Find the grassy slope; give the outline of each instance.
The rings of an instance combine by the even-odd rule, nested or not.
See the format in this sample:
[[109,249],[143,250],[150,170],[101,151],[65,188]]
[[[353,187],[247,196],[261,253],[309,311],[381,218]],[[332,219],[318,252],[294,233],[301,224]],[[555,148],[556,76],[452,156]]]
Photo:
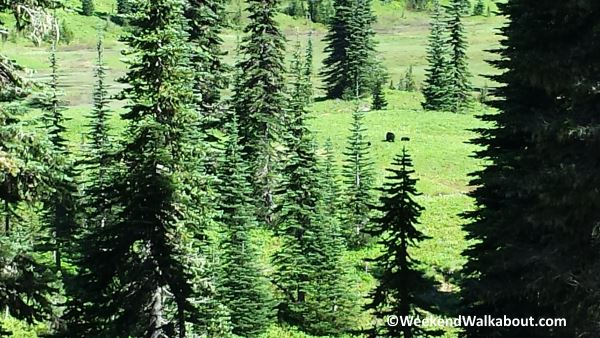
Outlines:
[[[382,141],[387,131],[394,131],[398,137],[407,136],[412,139],[408,146],[413,156],[419,181],[418,188],[424,193],[418,200],[427,208],[422,217],[422,230],[432,237],[413,253],[427,272],[441,282],[439,302],[451,309],[456,301],[455,276],[465,260],[459,254],[467,246],[458,214],[472,207],[472,201],[465,195],[469,191],[467,174],[476,171],[480,163],[469,157],[475,148],[466,142],[475,135],[469,130],[481,125],[473,113],[461,114],[422,111],[420,107],[421,95],[414,93],[395,92],[388,92],[389,108],[385,111],[367,113],[368,136],[373,145],[373,158],[376,164],[378,185],[382,182],[385,168],[402,147],[402,143],[387,143]],[[121,31],[119,27],[105,21],[106,13],[112,12],[111,0],[96,0],[97,17],[82,17],[73,11],[58,14],[67,19],[75,34],[75,41],[70,45],[61,47],[59,51],[63,88],[70,106],[68,114],[71,118],[69,128],[70,137],[76,149],[85,130],[85,115],[89,109],[93,84],[92,67],[94,62],[97,31],[103,29],[106,41],[106,57],[110,69],[109,77],[114,80],[123,74],[125,69],[120,52],[123,45],[116,40]],[[422,81],[426,65],[424,57],[428,31],[428,19],[425,13],[404,12],[401,5],[394,2],[384,5],[375,0],[375,10],[379,20],[376,26],[379,55],[387,68],[392,79],[397,82],[409,65],[413,65],[418,83]],[[501,17],[468,17],[466,21],[470,44],[469,53],[475,86],[481,86],[486,80],[480,75],[493,73],[491,67],[484,62],[494,56],[484,52],[497,46],[497,38],[493,32],[502,22]],[[353,104],[339,101],[316,102],[312,108],[314,118],[311,122],[320,142],[331,136],[338,155],[342,152],[350,123]],[[34,47],[23,39],[2,44],[2,51],[33,71],[31,78],[44,79],[47,74],[47,47]],[[289,40],[295,40],[297,35],[304,41],[309,30],[315,30],[315,61],[318,66],[322,58],[324,27],[280,15],[279,20]],[[358,268],[354,274],[356,286],[365,293],[373,284],[372,278],[363,271],[361,258],[375,253],[371,252],[348,253],[347,260]],[[226,49],[231,51],[227,61],[232,61],[238,34],[233,30],[223,35]],[[303,337],[298,333],[274,327],[267,337]],[[113,124],[118,128],[123,125],[116,116]],[[115,83],[112,91],[117,92],[121,86]],[[117,102],[114,107],[119,111],[122,104]],[[448,332],[447,337],[453,337],[456,333]],[[480,106],[475,112],[481,113]]]

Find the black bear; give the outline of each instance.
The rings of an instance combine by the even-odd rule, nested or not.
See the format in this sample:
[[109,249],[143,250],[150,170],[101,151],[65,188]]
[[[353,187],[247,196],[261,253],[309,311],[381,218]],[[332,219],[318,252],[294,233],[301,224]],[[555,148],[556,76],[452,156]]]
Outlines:
[[395,134],[391,132],[388,132],[386,135],[386,141],[389,142],[395,142],[395,138],[396,138]]
[[410,141],[410,138],[408,137],[402,137],[401,141],[404,141],[402,142],[406,141]]

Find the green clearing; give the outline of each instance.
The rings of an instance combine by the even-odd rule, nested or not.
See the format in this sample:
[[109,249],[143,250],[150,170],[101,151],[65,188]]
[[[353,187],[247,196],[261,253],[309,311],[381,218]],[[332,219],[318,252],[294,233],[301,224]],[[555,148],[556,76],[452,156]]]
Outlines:
[[[424,194],[418,199],[426,209],[422,217],[422,231],[432,237],[414,252],[414,257],[421,261],[423,268],[440,282],[440,302],[451,311],[456,304],[456,283],[457,273],[465,261],[460,254],[467,246],[459,214],[472,208],[472,201],[466,194],[470,191],[468,174],[478,169],[481,164],[469,157],[476,148],[467,142],[476,135],[470,130],[483,125],[475,116],[486,112],[486,108],[478,105],[469,113],[424,112],[420,106],[421,94],[387,90],[389,105],[388,110],[368,112],[366,120],[369,139],[372,143],[372,157],[376,164],[377,184],[381,183],[385,174],[384,169],[405,144],[410,149],[419,179],[418,188]],[[111,0],[96,0],[97,17],[83,17],[74,12],[58,13],[62,17],[68,18],[69,26],[75,33],[75,40],[69,45],[61,45],[58,53],[63,89],[69,105],[68,115],[71,119],[69,127],[70,138],[76,151],[85,130],[85,116],[89,110],[94,79],[92,71],[95,60],[95,46],[98,28],[104,30],[106,45],[106,59],[110,68],[109,77],[112,81],[124,74],[125,68],[120,51],[124,46],[116,39],[122,32],[121,28],[105,19],[112,10]],[[401,3],[393,2],[385,4],[376,1],[375,10],[380,20],[376,26],[379,54],[393,81],[397,83],[409,65],[413,65],[417,83],[422,82],[426,65],[424,58],[428,32],[428,14],[404,11]],[[498,47],[498,39],[495,32],[503,22],[501,16],[467,17],[466,23],[470,44],[469,55],[476,88],[488,82],[483,76],[493,74],[494,70],[485,61],[495,57],[486,51]],[[325,101],[313,103],[311,124],[321,144],[330,136],[340,158],[344,148],[354,102]],[[30,78],[43,80],[48,72],[48,46],[34,47],[24,38],[16,37],[1,44],[2,52],[32,70]],[[319,68],[322,58],[324,27],[280,15],[280,21],[292,47],[297,35],[304,42],[310,30],[314,30],[315,52],[315,68]],[[373,283],[362,262],[362,258],[375,254],[374,249],[369,251],[348,253],[347,261],[356,267],[355,280],[357,289],[366,292]],[[224,33],[225,47],[229,51],[228,62],[233,61],[238,33],[232,30]],[[266,337],[306,337],[294,331],[273,327]],[[412,138],[410,142],[383,143],[387,131],[395,132],[398,140],[404,136]],[[114,124],[116,130],[120,130],[123,125],[115,115]],[[116,93],[123,86],[114,82],[111,92]],[[123,103],[114,102],[115,111],[120,111]],[[446,337],[455,337],[456,333],[449,331]],[[262,242],[273,243],[268,238],[261,238]],[[264,252],[273,251],[268,244]],[[32,337],[24,332],[20,337]],[[367,321],[366,315],[360,322]],[[320,82],[315,78],[316,87]]]

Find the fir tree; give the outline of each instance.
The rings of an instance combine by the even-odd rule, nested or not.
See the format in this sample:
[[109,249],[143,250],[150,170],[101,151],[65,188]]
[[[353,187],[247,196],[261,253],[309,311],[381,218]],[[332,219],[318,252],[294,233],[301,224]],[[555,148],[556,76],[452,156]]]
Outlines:
[[95,8],[94,7],[94,0],[81,0],[82,8],[82,14],[86,16],[92,16],[94,13]]
[[349,56],[348,51],[350,43],[350,32],[349,28],[353,13],[353,9],[352,2],[348,0],[334,0],[334,16],[330,18],[328,25],[328,32],[324,40],[326,44],[324,52],[327,55],[323,62],[323,67],[320,72],[327,94],[327,98],[341,98],[347,89],[353,87],[353,83],[349,77],[348,60]]
[[105,301],[92,289],[88,288],[95,266],[87,266],[89,256],[95,254],[89,249],[94,247],[95,233],[106,224],[114,223],[115,210],[110,209],[114,195],[111,188],[111,181],[114,177],[116,166],[114,162],[112,139],[109,133],[109,120],[111,113],[109,106],[109,95],[107,91],[106,76],[107,69],[104,60],[104,50],[102,37],[97,42],[97,60],[95,71],[96,84],[94,88],[93,99],[93,109],[88,118],[87,142],[84,146],[84,159],[82,163],[82,168],[86,173],[86,180],[84,181],[82,209],[84,216],[84,227],[75,232],[75,255],[74,262],[78,272],[70,277],[66,286],[66,294],[68,298],[65,312],[62,318],[65,324],[65,329],[59,332],[57,336],[74,337],[89,337],[96,328],[95,318],[86,317],[90,313],[89,309],[93,304]]
[[427,53],[427,60],[430,67],[427,69],[425,82],[422,89],[425,99],[422,105],[426,110],[444,110],[452,108],[452,91],[449,90],[450,82],[450,73],[447,48],[444,35],[444,28],[442,14],[442,10],[438,0],[434,1],[434,11],[432,17],[431,29]]
[[304,62],[304,75],[306,79],[306,97],[308,97],[308,101],[307,104],[312,102],[314,94],[314,91],[312,85],[313,74],[314,52],[313,44],[312,31],[309,36],[305,53]]
[[93,230],[85,240],[91,245],[82,265],[94,267],[86,287],[96,291],[98,299],[87,311],[86,318],[95,318],[88,336],[117,337],[140,336],[151,337],[168,336],[186,337],[187,323],[200,323],[200,317],[193,302],[196,295],[192,282],[194,278],[190,264],[189,251],[201,247],[203,220],[201,211],[204,205],[197,205],[198,183],[198,157],[201,150],[195,126],[198,121],[193,109],[193,77],[188,67],[190,50],[181,27],[185,25],[183,0],[159,0],[150,2],[134,2],[138,10],[130,19],[131,32],[123,39],[130,46],[125,55],[129,57],[127,74],[121,81],[129,85],[120,96],[128,101],[127,112],[121,116],[128,124],[123,143],[117,155],[123,167],[111,181],[110,187],[116,195],[110,206],[118,212],[102,226],[95,225]]
[[75,176],[73,165],[70,158],[70,154],[65,136],[66,130],[64,112],[66,108],[60,97],[58,67],[55,48],[57,44],[53,43],[50,55],[51,76],[47,87],[47,91],[33,101],[33,105],[42,109],[42,117],[43,129],[48,135],[56,160],[51,170],[51,174],[53,191],[46,196],[45,204],[44,223],[48,226],[47,245],[39,248],[43,250],[50,250],[54,253],[56,269],[61,270],[65,251],[70,251],[67,247],[71,242],[71,234],[77,229],[76,208],[77,187],[74,182]]
[[233,107],[239,120],[240,134],[246,159],[251,160],[252,180],[255,200],[258,207],[259,221],[269,226],[273,225],[274,193],[277,186],[277,162],[280,155],[279,145],[281,141],[282,126],[286,106],[285,101],[285,68],[284,63],[285,39],[275,21],[275,17],[278,0],[261,1],[251,0],[249,4],[249,23],[245,30],[248,35],[244,38],[240,51],[242,58],[236,65],[240,73],[234,89]]
[[408,69],[407,69],[401,82],[402,83],[401,90],[412,92],[417,91],[418,88],[414,78],[413,67],[411,64]]
[[473,11],[473,15],[476,16],[481,16],[484,14],[485,6],[484,1],[482,0],[477,0],[477,2],[474,7]]
[[230,309],[231,321],[234,334],[244,337],[253,337],[263,332],[269,324],[273,314],[272,308],[266,282],[258,265],[258,253],[251,240],[251,231],[257,228],[256,220],[251,197],[252,192],[247,173],[247,168],[242,159],[235,118],[229,129],[225,153],[221,167],[221,187],[219,192],[221,201],[221,208],[223,215],[221,221],[225,227],[225,237],[220,254],[222,258],[223,277],[219,284],[221,288],[220,294],[224,299],[224,304]]
[[462,22],[462,1],[458,0],[454,0],[449,9],[450,18],[448,22],[449,38],[448,45],[450,49],[449,66],[449,88],[452,98],[452,102],[450,109],[455,112],[460,112],[469,106],[472,100],[471,95],[472,88],[470,82],[470,73],[468,69],[467,48],[467,43],[464,31],[464,26]]
[[386,108],[388,104],[387,99],[386,101],[385,94],[383,88],[383,80],[377,80],[372,91],[373,92],[372,109],[377,110],[382,110]]
[[349,83],[353,85],[344,88],[344,97],[350,99],[355,98],[358,90],[358,94],[363,94],[370,91],[377,79],[372,78],[382,74],[379,70],[380,66],[375,60],[374,55],[375,48],[374,33],[372,26],[376,19],[372,12],[371,5],[371,0],[356,0],[352,10],[352,17],[348,25],[349,41],[347,56],[347,71],[346,76],[350,77]]
[[[414,173],[412,159],[404,147],[402,153],[394,159],[393,168],[387,169],[390,174],[381,190],[380,205],[374,208],[382,215],[374,220],[374,225],[368,229],[369,234],[379,239],[379,243],[385,252],[373,260],[379,272],[377,277],[379,285],[369,294],[370,302],[365,309],[373,310],[376,317],[384,319],[393,314],[399,317],[426,316],[424,310],[431,312],[434,308],[433,304],[424,298],[423,294],[433,289],[433,283],[425,277],[424,273],[417,269],[418,262],[410,256],[409,250],[428,238],[416,228],[423,209],[414,199],[419,195],[415,186],[417,181],[412,177]],[[442,332],[429,332],[421,328],[401,325],[395,326],[387,325],[383,327],[374,327],[369,332],[371,337],[408,337],[438,335]]]
[[352,320],[358,313],[358,300],[353,290],[352,282],[347,274],[349,267],[344,264],[341,259],[344,252],[344,240],[339,219],[339,208],[341,199],[333,159],[333,154],[330,143],[327,143],[324,161],[319,161],[319,175],[321,190],[320,201],[315,212],[319,226],[315,230],[315,238],[317,245],[321,250],[313,262],[314,274],[311,278],[312,291],[307,301],[307,313],[305,317],[304,331],[319,336],[338,336],[352,331],[356,324]]
[[225,3],[221,0],[187,0],[185,15],[189,22],[187,29],[188,39],[195,49],[191,59],[195,77],[195,93],[198,100],[198,108],[201,114],[206,117],[207,123],[204,127],[208,129],[222,127],[217,124],[221,91],[227,88],[228,83],[227,79],[228,67],[223,63],[222,58],[225,54],[222,50],[223,41],[220,34],[225,26]]
[[[53,161],[52,149],[46,140],[30,130],[26,125],[21,122],[22,108],[21,96],[2,95],[0,107],[0,264],[2,271],[0,275],[0,306],[6,313],[15,318],[31,324],[53,319],[53,300],[56,294],[56,276],[53,267],[46,263],[44,258],[34,254],[35,246],[40,244],[37,240],[37,229],[33,226],[36,221],[29,216],[37,210],[34,206],[50,188],[48,173]],[[16,87],[9,92],[25,94],[19,81],[9,84]],[[3,328],[0,321],[0,335],[11,335],[7,328]]]
[[[466,227],[468,238],[474,241],[465,254],[468,258],[463,272],[462,297],[467,307],[466,314],[516,317],[550,318],[557,317],[566,318],[567,327],[540,327],[466,328],[464,337],[494,336],[499,337],[595,337],[600,333],[596,324],[600,316],[596,308],[600,278],[598,273],[597,224],[600,215],[596,163],[599,135],[595,108],[598,58],[594,57],[599,48],[593,43],[595,26],[581,23],[593,21],[599,12],[598,2],[586,1],[580,6],[570,2],[510,2],[499,6],[509,20],[501,32],[504,37],[495,66],[503,71],[493,79],[502,85],[494,91],[493,105],[500,113],[484,116],[488,127],[479,130],[480,136],[474,141],[482,148],[476,155],[488,165],[477,173],[473,182],[477,210],[466,215],[470,222]],[[577,30],[581,39],[573,39],[572,30]]]
[[367,239],[363,233],[363,229],[368,225],[370,216],[369,207],[373,202],[372,188],[373,182],[372,170],[373,164],[369,154],[370,148],[369,143],[366,139],[366,130],[363,124],[364,114],[358,103],[353,113],[353,122],[350,130],[351,134],[348,139],[346,150],[343,154],[345,157],[343,167],[343,174],[345,190],[344,193],[345,197],[344,206],[343,233],[349,246],[353,248],[362,246],[366,243]]

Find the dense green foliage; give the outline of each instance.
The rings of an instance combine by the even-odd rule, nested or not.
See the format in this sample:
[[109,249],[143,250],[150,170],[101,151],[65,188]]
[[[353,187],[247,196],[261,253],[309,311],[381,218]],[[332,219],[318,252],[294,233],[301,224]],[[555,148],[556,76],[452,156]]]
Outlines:
[[253,173],[251,179],[260,222],[271,227],[274,221],[274,191],[278,185],[277,162],[281,155],[280,144],[286,105],[285,100],[285,70],[284,61],[285,39],[274,19],[278,0],[258,1],[253,0],[249,2],[249,22],[244,31],[247,33],[240,48],[241,60],[236,64],[239,74],[235,84],[233,99],[233,107],[239,122],[240,135],[246,160],[250,159],[251,163],[250,167]]
[[494,63],[504,72],[494,79],[503,85],[494,93],[499,98],[492,103],[502,112],[484,116],[490,127],[480,130],[480,137],[475,141],[484,148],[476,155],[489,163],[473,180],[478,209],[468,214],[470,222],[466,227],[470,238],[476,240],[466,253],[469,258],[464,270],[467,278],[463,283],[463,297],[470,313],[497,316],[547,318],[566,318],[568,327],[467,328],[465,336],[472,337],[492,336],[501,337],[593,337],[599,334],[597,323],[598,280],[597,222],[599,215],[598,177],[597,173],[598,123],[596,110],[598,74],[594,69],[598,66],[597,46],[592,42],[597,28],[595,18],[600,10],[600,4],[594,1],[537,2],[513,1],[501,6],[510,23],[501,31],[504,36],[499,60]]
[[256,217],[253,204],[251,187],[249,183],[247,166],[243,161],[237,131],[237,125],[235,118],[229,127],[227,143],[220,172],[221,183],[219,191],[222,214],[221,221],[225,227],[221,253],[223,276],[219,284],[221,296],[225,299],[224,303],[230,311],[232,330],[234,334],[244,337],[252,337],[265,331],[273,315],[273,306],[267,286],[267,282],[258,263],[257,250],[251,240],[251,232],[257,228]]
[[454,0],[449,9],[450,18],[448,22],[449,38],[448,45],[450,49],[449,64],[449,88],[451,92],[451,111],[456,112],[464,112],[464,109],[469,107],[472,102],[471,94],[470,73],[468,69],[467,50],[467,42],[465,37],[464,26],[462,22],[463,10],[463,2],[459,0]]
[[320,73],[323,78],[324,86],[328,98],[355,98],[357,90],[361,94],[370,90],[373,81],[372,77],[377,64],[374,58],[374,33],[372,26],[375,21],[375,17],[372,12],[370,0],[359,0],[355,1],[338,0],[334,2],[335,15],[328,21],[328,32],[325,38],[326,45],[325,50],[326,56]]
[[[463,314],[521,317],[566,317],[568,327],[495,327],[443,328],[446,337],[598,337],[598,174],[596,19],[600,7],[592,0],[542,1],[511,0],[500,6],[509,19],[496,62],[498,73],[482,63],[484,52],[499,41],[490,33],[505,17],[465,17],[472,10],[468,1],[445,1],[445,13],[432,1],[347,1],[345,37],[334,44],[347,46],[338,73],[345,86],[339,98],[366,99],[354,106],[352,102],[313,98],[314,62],[332,57],[321,52],[322,37],[333,22],[318,18],[333,1],[128,0],[93,0],[95,9],[83,16],[83,1],[0,0],[4,56],[0,58],[0,246],[0,335],[19,337],[314,337],[356,337],[360,331],[376,336],[430,336],[438,333],[384,325],[387,314],[453,317]],[[387,165],[403,144],[394,140],[412,140],[410,152],[418,156],[416,174],[406,151],[396,158],[388,181],[375,169]],[[93,41],[99,28],[106,40],[106,50],[99,44],[95,72],[89,71]],[[427,62],[423,62],[429,13],[403,9],[434,10]],[[381,60],[399,85],[381,96],[387,73],[375,60]],[[72,46],[51,52],[52,70],[44,63],[49,44],[72,42]],[[433,98],[441,105],[422,110],[422,93],[412,92],[424,78],[425,104]],[[473,1],[475,11],[496,9],[494,1]],[[368,109],[367,91],[374,95],[373,109],[390,102],[386,110]],[[472,81],[486,105],[471,101]],[[288,54],[283,48],[295,35],[299,46]],[[114,39],[125,32],[125,53]],[[245,34],[228,28],[229,23],[247,27]],[[466,173],[478,170],[469,188]],[[12,59],[39,72],[26,72]],[[477,132],[481,135],[471,144],[463,143]],[[284,14],[293,7],[299,19]],[[374,39],[383,47],[375,56]]]
[[385,100],[385,95],[383,87],[383,79],[379,79],[375,81],[374,87],[372,91],[373,98],[372,101],[372,109],[377,110],[382,110],[386,108],[388,104],[386,98]]
[[94,6],[94,0],[81,0],[82,10],[82,14],[88,16],[90,16],[94,14],[95,7]]
[[363,232],[369,223],[370,217],[370,206],[374,201],[373,189],[374,185],[373,178],[373,163],[370,157],[370,143],[366,139],[366,129],[364,125],[364,119],[365,115],[358,103],[353,113],[353,122],[350,130],[351,134],[348,138],[346,149],[344,153],[343,176],[344,190],[343,229],[343,233],[349,246],[353,248],[364,246],[367,242],[367,238]]
[[[412,177],[414,173],[412,160],[407,150],[403,147],[402,154],[397,156],[392,163],[393,167],[387,170],[390,175],[380,190],[382,194],[379,205],[375,208],[381,215],[373,221],[374,225],[366,230],[369,234],[379,239],[379,243],[384,249],[381,255],[372,260],[376,264],[378,285],[370,294],[370,302],[365,308],[374,310],[375,317],[385,321],[388,316],[424,316],[426,311],[431,312],[435,310],[435,306],[425,299],[425,294],[433,289],[433,284],[417,267],[419,262],[412,259],[409,249],[413,248],[428,237],[415,227],[420,224],[419,219],[423,209],[414,199],[419,195],[415,187],[417,180]],[[378,324],[368,332],[371,337],[400,337],[433,336],[437,332],[431,332],[423,328],[399,325],[395,326]]]
[[425,100],[423,103],[423,107],[428,110],[445,110],[450,108],[452,100],[450,88],[450,73],[448,57],[448,49],[445,41],[443,15],[442,9],[438,1],[436,0],[434,4],[434,9],[432,17],[431,29],[427,53],[427,59],[429,66],[423,86],[422,90]]

